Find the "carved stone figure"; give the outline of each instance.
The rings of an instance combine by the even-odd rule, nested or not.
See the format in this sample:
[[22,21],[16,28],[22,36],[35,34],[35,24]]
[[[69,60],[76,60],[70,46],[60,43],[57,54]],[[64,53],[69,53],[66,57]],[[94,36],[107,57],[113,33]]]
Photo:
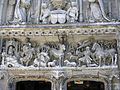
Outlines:
[[15,49],[15,47],[11,45],[11,46],[8,47],[6,59],[6,63],[8,67],[11,67],[18,66],[18,63],[17,58],[15,52],[16,54]]
[[43,21],[41,22],[45,24],[49,23],[50,10],[47,4],[46,3],[42,3],[41,7],[41,11],[40,20]]
[[6,50],[3,46],[2,57],[2,66],[13,67],[19,67],[19,65],[18,60],[16,46],[17,48],[17,41],[16,43],[15,39],[11,39],[10,41],[7,41],[6,46]]
[[12,21],[14,16],[14,12],[16,1],[17,0],[8,0],[7,15],[6,17],[7,19],[7,23],[9,23],[9,21]]
[[35,59],[34,62],[34,66],[37,67],[46,67],[47,65],[47,63],[49,60],[50,59],[47,52],[42,52],[37,55],[39,57]]
[[67,11],[67,21],[72,23],[78,20],[78,12],[77,3],[73,2],[72,1],[71,6]]
[[91,57],[92,54],[90,50],[90,47],[86,47],[86,50],[83,52],[84,56],[85,57],[79,58],[79,66],[81,66],[81,62],[85,63],[87,65],[85,66],[90,66],[90,65],[93,60]]
[[104,21],[102,20],[110,21],[106,16],[104,9],[103,2],[102,0],[87,0],[89,1],[89,5],[90,13],[89,22],[95,22]]
[[14,21],[12,22],[17,22],[21,24],[24,24],[30,21],[30,10],[31,4],[31,0],[17,0],[16,6],[15,9]]
[[29,66],[30,61],[33,60],[34,53],[34,49],[31,47],[31,43],[28,43],[23,46],[23,51],[21,56],[22,56],[20,59],[21,64],[25,66]]

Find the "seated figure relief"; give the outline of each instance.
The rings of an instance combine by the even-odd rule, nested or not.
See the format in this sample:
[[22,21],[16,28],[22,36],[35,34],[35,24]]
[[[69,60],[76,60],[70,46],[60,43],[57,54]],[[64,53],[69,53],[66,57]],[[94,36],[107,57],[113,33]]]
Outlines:
[[47,4],[46,3],[42,3],[41,8],[40,21],[42,21],[43,24],[45,24],[49,23],[50,10]]
[[15,39],[8,41],[6,51],[5,48],[3,49],[2,56],[2,64],[3,66],[12,67],[20,67],[20,64],[18,63],[18,59],[17,55],[18,57],[16,50],[16,45],[15,47],[16,43],[14,40]]

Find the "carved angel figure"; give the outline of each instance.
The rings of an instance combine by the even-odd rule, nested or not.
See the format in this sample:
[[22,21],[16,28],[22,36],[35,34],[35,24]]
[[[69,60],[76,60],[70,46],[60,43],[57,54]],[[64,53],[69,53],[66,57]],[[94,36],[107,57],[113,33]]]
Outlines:
[[31,0],[17,0],[17,1],[15,9],[14,21],[16,22],[20,22],[18,23],[23,24],[29,21],[30,21],[30,10],[31,4]]
[[88,0],[89,2],[90,15],[89,22],[104,21],[102,20],[110,21],[106,16],[104,9],[103,2],[102,0]]

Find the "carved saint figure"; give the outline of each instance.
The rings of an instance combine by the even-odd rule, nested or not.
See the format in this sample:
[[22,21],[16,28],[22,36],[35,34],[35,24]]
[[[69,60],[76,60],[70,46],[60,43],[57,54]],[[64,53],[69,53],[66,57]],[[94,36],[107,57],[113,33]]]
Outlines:
[[15,54],[15,47],[11,45],[11,46],[8,47],[6,60],[7,64],[7,66],[8,64],[10,68],[11,67],[15,65],[16,63],[17,65],[17,58]]
[[25,24],[25,23],[30,21],[30,10],[31,4],[31,0],[17,0],[16,7],[15,8],[15,12],[14,21],[19,22],[21,24]]
[[6,19],[7,17],[7,22],[8,24],[10,20],[11,22],[14,16],[14,10],[16,2],[16,0],[8,0],[7,15]]
[[21,59],[20,57],[21,64],[25,66],[28,66],[30,62],[33,58],[34,54],[34,51],[32,47],[31,48],[31,43],[28,43],[23,46],[23,51],[21,56],[23,57]]
[[106,21],[110,21],[106,16],[104,9],[103,2],[102,0],[88,0],[89,2],[89,7],[91,15],[90,14],[89,22],[101,21],[106,20]]
[[77,3],[73,2],[72,1],[71,6],[67,11],[67,17],[68,15],[67,19],[68,21],[73,23],[74,22],[78,20],[78,12]]
[[7,49],[3,48],[2,57],[2,63],[3,67],[4,65],[8,67],[19,67],[19,65],[18,60],[16,46],[17,48],[16,44],[17,45],[16,43],[18,43],[14,40],[16,39],[13,39],[9,41],[6,43],[6,48]]
[[40,22],[41,20],[44,24],[49,23],[50,10],[48,7],[49,6],[45,3],[42,3],[41,9]]

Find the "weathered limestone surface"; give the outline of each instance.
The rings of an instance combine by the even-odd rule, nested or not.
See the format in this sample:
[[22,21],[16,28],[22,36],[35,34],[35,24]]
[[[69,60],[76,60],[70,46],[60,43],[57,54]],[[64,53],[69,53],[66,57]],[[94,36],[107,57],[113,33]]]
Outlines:
[[120,0],[1,0],[0,3],[0,90],[16,90],[16,83],[20,81],[29,81],[27,80],[36,81],[50,81],[52,84],[52,90],[67,90],[67,83],[71,81],[81,80],[86,81],[84,80],[91,81],[96,81],[104,83],[104,90],[120,90],[120,29]]

